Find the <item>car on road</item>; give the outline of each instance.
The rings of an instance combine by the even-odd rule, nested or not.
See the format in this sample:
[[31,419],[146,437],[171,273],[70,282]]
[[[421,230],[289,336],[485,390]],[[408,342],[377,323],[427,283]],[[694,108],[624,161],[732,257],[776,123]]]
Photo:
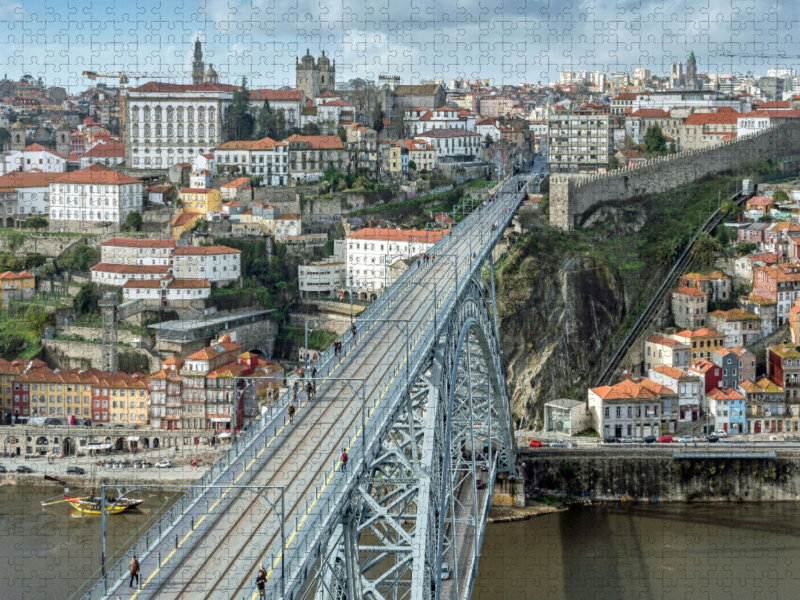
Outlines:
[[672,443],[673,441],[673,437],[669,435],[665,435],[658,438],[658,442],[661,443]]
[[173,466],[170,460],[164,460],[157,462],[155,465],[156,468],[172,468]]
[[441,572],[441,580],[449,580],[450,578],[450,572],[449,563],[445,562],[442,563]]
[[550,447],[566,448],[568,447],[568,443],[564,440],[557,440],[555,441],[550,443]]
[[709,435],[708,437],[707,435],[706,441],[709,443],[715,443],[719,442],[719,437],[715,435]]
[[21,465],[17,466],[16,471],[18,473],[33,473],[33,469],[30,467],[24,465]]
[[626,436],[622,441],[622,443],[626,443],[627,444],[632,443],[636,443],[636,441],[634,437],[632,436]]
[[647,444],[655,443],[657,440],[658,439],[654,436],[647,436],[643,438],[643,442]]
[[695,441],[692,435],[683,435],[678,441],[678,443],[692,443]]
[[532,438],[529,442],[529,447],[543,447],[544,445],[542,442],[535,438]]
[[74,474],[81,475],[85,474],[85,470],[83,468],[76,466],[69,466],[66,471],[67,474]]
[[620,442],[618,438],[614,436],[608,436],[604,438],[603,442],[607,444],[616,443]]
[[134,461],[134,467],[137,468],[149,468],[153,466],[153,463],[150,462],[146,460],[142,460],[138,459]]
[[728,435],[726,431],[722,430],[719,430],[712,433],[719,438],[724,438],[728,437]]
[[7,473],[7,470],[5,466],[1,465],[0,466],[0,473]]

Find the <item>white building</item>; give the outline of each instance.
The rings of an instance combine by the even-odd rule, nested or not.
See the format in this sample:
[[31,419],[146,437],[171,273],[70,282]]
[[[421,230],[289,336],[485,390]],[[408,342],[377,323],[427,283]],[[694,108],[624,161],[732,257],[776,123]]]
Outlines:
[[205,247],[185,246],[176,249],[173,256],[173,266],[172,273],[176,278],[189,279],[207,279],[212,282],[225,282],[238,280],[241,275],[241,251],[224,246],[209,246]]
[[612,115],[586,110],[569,112],[553,113],[548,118],[547,146],[549,171],[553,173],[601,173],[607,171],[613,148]]
[[264,106],[265,100],[269,102],[270,108],[274,111],[282,110],[288,127],[292,128],[300,126],[300,115],[303,109],[306,105],[306,98],[305,93],[301,90],[284,90],[261,89],[250,91],[250,106],[254,109],[259,109]]
[[67,158],[39,144],[35,143],[27,146],[21,150],[11,151],[3,154],[0,163],[0,175],[16,172],[27,172],[62,173],[67,171]]
[[448,234],[450,230],[410,230],[365,228],[347,236],[347,286],[364,297],[375,296],[384,288],[393,284],[390,268],[394,263],[403,260],[410,260],[427,251],[444,236]]
[[98,163],[111,167],[118,165],[125,161],[125,148],[124,144],[117,144],[111,143],[107,144],[101,143],[97,143],[80,157],[80,165],[82,169],[87,168],[93,164]]
[[263,177],[263,185],[280,186],[288,184],[289,166],[289,160],[288,143],[278,142],[269,138],[264,138],[256,141],[234,141],[225,143],[214,149],[215,163],[229,172],[234,165],[238,168],[238,173],[244,175],[259,175]]
[[415,140],[421,140],[433,147],[436,152],[436,157],[437,163],[442,161],[443,158],[458,157],[474,157],[480,154],[481,142],[481,138],[480,134],[462,129],[435,129],[423,132],[414,136]]
[[274,230],[276,241],[283,243],[288,236],[299,236],[302,232],[302,222],[300,217],[287,213],[279,216],[275,219]]
[[222,126],[225,109],[230,105],[236,86],[207,82],[196,84],[176,84],[161,82],[152,82],[129,90],[126,104],[127,110],[127,126],[124,133],[128,164],[135,169],[166,168],[178,163],[195,162],[197,156],[208,153],[221,144],[223,137]]
[[118,286],[122,286],[131,280],[159,280],[168,275],[170,270],[170,266],[154,265],[146,266],[119,264],[99,263],[90,269],[92,282],[103,285]]
[[797,120],[800,116],[800,110],[756,110],[740,115],[737,120],[737,134],[739,138],[757,133],[774,125],[778,125],[790,119]]
[[751,108],[751,99],[747,96],[732,97],[718,91],[696,91],[684,90],[682,91],[650,92],[637,94],[631,105],[632,112],[644,109],[658,109],[669,112],[673,108],[695,109],[706,112],[713,108],[728,107],[737,112],[749,112]]
[[160,239],[113,238],[101,244],[101,262],[108,264],[117,264],[147,266],[171,266],[176,243],[174,240]]
[[50,228],[85,232],[91,229],[103,231],[119,231],[127,216],[132,212],[143,212],[143,182],[99,164],[94,164],[89,168],[60,175],[50,185]]
[[56,180],[60,176],[57,174],[30,172],[21,173],[11,173],[0,177],[0,224],[9,227],[15,226],[16,219],[21,222],[31,215],[49,216],[50,183]]
[[175,279],[171,274],[157,280],[129,280],[122,286],[123,300],[127,301],[140,299],[160,301],[165,304],[171,301],[184,300],[197,300],[209,297],[211,292],[211,283],[206,279]]
[[346,283],[346,263],[332,258],[327,261],[298,266],[298,284],[301,297],[328,297],[333,296],[344,290]]
[[429,110],[419,107],[412,107],[405,110],[405,122],[409,135],[414,136],[433,129],[459,129],[471,131],[475,125],[474,115],[471,120],[463,114],[470,112],[462,109],[445,106]]
[[702,381],[700,377],[692,373],[664,365],[651,369],[648,373],[648,378],[678,393],[679,422],[696,420],[703,395]]

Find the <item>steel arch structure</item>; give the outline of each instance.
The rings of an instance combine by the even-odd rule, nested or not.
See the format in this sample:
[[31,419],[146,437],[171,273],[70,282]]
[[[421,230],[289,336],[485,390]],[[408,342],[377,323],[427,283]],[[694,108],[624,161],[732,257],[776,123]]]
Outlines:
[[[315,600],[346,598],[392,599],[469,598],[477,571],[478,554],[491,501],[491,487],[498,472],[514,473],[514,450],[508,399],[500,362],[498,334],[488,297],[480,283],[472,279],[461,297],[460,305],[444,324],[428,363],[421,368],[411,389],[406,409],[400,412],[381,445],[381,449],[364,474],[309,583],[305,597],[313,591]],[[442,563],[450,564],[450,578],[441,581]]]
[[[258,565],[266,565],[268,599],[329,598],[469,598],[496,474],[514,471],[514,452],[509,403],[501,364],[494,293],[493,250],[522,199],[520,178],[511,178],[496,188],[496,200],[481,205],[431,248],[431,258],[410,268],[356,320],[356,329],[342,337],[343,353],[335,354],[332,348],[318,356],[317,392],[298,399],[297,414],[291,422],[285,415],[292,391],[285,393],[245,430],[214,465],[109,570],[87,585],[86,600],[257,599],[254,581]],[[243,486],[281,487],[286,513],[253,502],[236,491]],[[131,554],[137,554],[145,576],[140,590],[125,590],[125,575]],[[347,472],[338,458],[344,447],[351,458]],[[449,564],[450,579],[441,580],[443,562]]]

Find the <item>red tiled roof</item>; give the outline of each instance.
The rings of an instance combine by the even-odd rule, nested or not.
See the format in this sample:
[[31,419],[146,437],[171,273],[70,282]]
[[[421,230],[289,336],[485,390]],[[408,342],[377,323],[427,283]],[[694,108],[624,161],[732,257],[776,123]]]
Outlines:
[[60,183],[113,184],[116,185],[141,183],[141,180],[126,175],[99,163],[96,163],[85,169],[64,174],[60,174],[56,181]]
[[112,157],[116,158],[125,156],[125,144],[98,144],[82,155],[85,158],[108,158]]
[[224,246],[185,246],[176,248],[175,253],[176,256],[202,255],[225,254],[241,254],[240,250]]
[[[200,84],[176,84],[161,82],[149,82],[141,86],[129,90],[129,92],[171,93],[196,92],[233,92],[241,87],[227,84],[213,84],[209,82],[205,82]],[[253,91],[250,91],[251,99],[253,98]]]
[[21,152],[45,152],[65,159],[68,158],[56,152],[55,152],[48,148],[37,143],[33,143],[23,148]]
[[229,188],[236,188],[244,186],[250,186],[250,179],[246,177],[241,177],[221,186],[222,189]]
[[302,99],[303,92],[300,90],[282,90],[260,89],[258,90],[252,90],[249,92],[251,101],[256,100],[283,101],[298,101]]
[[344,147],[340,137],[338,135],[328,136],[304,136],[296,134],[285,139],[284,142],[288,143],[295,142],[309,142],[310,148],[317,149],[343,149]]
[[100,263],[90,268],[90,271],[107,272],[125,274],[167,274],[170,266],[152,265],[130,265],[103,263]]
[[347,236],[347,239],[368,239],[394,241],[412,241],[416,242],[425,241],[432,243],[438,242],[443,236],[448,234],[450,230],[405,230],[372,228],[365,228]]
[[122,238],[114,238],[100,244],[104,247],[115,246],[133,248],[164,248],[175,247],[177,243],[173,240],[161,239],[144,239]]

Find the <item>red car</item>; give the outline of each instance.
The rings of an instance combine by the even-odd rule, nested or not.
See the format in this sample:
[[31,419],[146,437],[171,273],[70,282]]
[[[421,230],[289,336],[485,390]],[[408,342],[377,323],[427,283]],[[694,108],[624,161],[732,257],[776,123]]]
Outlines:
[[538,440],[539,439],[532,438],[529,443],[529,447],[543,447],[544,445],[543,443]]
[[666,436],[659,437],[658,440],[659,443],[671,443],[673,442],[673,438],[669,435],[664,435]]

